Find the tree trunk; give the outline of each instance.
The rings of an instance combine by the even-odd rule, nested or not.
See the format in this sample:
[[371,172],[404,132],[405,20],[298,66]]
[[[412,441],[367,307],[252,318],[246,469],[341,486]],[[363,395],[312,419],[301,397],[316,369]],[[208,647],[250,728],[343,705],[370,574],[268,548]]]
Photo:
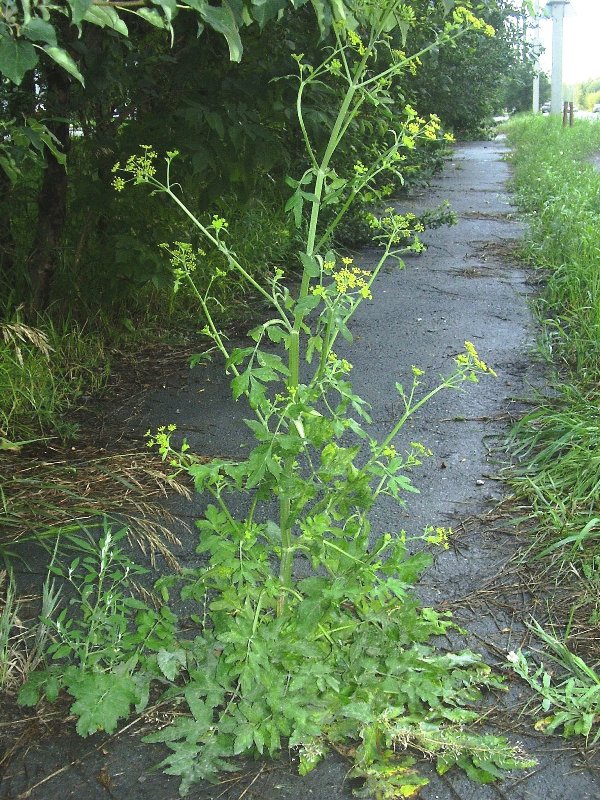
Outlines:
[[[64,228],[66,220],[68,180],[65,166],[61,165],[46,148],[46,166],[38,197],[38,218],[36,231],[30,256],[31,308],[34,312],[43,310],[48,306],[54,277],[61,254]],[[50,66],[47,73],[47,110],[50,115],[64,117],[68,114],[69,104],[70,83],[67,74],[59,67]],[[70,142],[68,122],[51,120],[47,124],[48,129],[56,136],[65,156],[68,152]]]
[[[0,293],[4,299],[10,296],[17,287],[21,290],[24,276],[19,269],[20,265],[16,263],[16,245],[12,228],[12,222],[14,213],[13,198],[15,193],[13,184],[5,171],[0,168],[0,197],[2,201],[2,210],[0,214]],[[36,96],[35,81],[35,74],[33,69],[26,74],[20,87],[7,87],[4,99],[6,103],[6,119],[14,119],[18,127],[22,122],[23,118],[32,117],[35,113]],[[12,299],[18,303],[22,299],[20,291]],[[19,167],[24,165],[19,163]]]
[[14,277],[14,251],[15,245],[12,233],[10,216],[9,212],[12,189],[11,181],[3,170],[0,169],[0,196],[5,200],[6,208],[0,217],[0,295],[7,297],[11,290]]

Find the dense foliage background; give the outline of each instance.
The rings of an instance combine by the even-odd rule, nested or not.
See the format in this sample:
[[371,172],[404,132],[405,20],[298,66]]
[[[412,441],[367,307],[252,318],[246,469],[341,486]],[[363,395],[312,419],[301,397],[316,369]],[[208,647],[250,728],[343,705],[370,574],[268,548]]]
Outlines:
[[[7,319],[20,304],[37,311],[48,308],[87,319],[101,311],[119,321],[154,307],[165,308],[158,294],[169,282],[168,264],[155,245],[164,240],[188,235],[177,215],[157,198],[139,202],[135,196],[119,197],[111,188],[111,167],[145,142],[160,150],[176,148],[183,154],[180,179],[189,202],[200,212],[226,212],[238,250],[257,270],[286,262],[295,232],[284,210],[287,190],[284,180],[302,158],[294,125],[295,84],[289,79],[294,51],[317,57],[327,43],[333,19],[347,19],[357,26],[369,13],[368,4],[335,2],[287,3],[277,0],[259,4],[192,2],[181,10],[168,0],[147,6],[96,5],[76,0],[51,5],[39,2],[26,20],[14,2],[1,2],[0,51],[2,122],[0,153],[2,195],[0,221],[0,298]],[[370,107],[354,121],[343,158],[368,161],[370,152],[380,146],[406,102],[411,101],[423,115],[434,111],[458,135],[479,133],[492,114],[506,105],[506,90],[515,77],[523,83],[532,71],[521,39],[522,15],[510,0],[484,0],[475,10],[495,27],[498,35],[491,42],[471,33],[456,47],[428,54],[414,76],[408,71],[397,94],[395,107]],[[411,0],[401,6],[402,23],[391,34],[400,46],[416,52],[442,25],[454,0]],[[434,144],[410,156],[402,171],[405,181],[421,179],[439,161]],[[328,86],[321,97],[314,95],[308,118],[318,142],[328,130]],[[386,192],[400,189],[399,178],[386,175]]]

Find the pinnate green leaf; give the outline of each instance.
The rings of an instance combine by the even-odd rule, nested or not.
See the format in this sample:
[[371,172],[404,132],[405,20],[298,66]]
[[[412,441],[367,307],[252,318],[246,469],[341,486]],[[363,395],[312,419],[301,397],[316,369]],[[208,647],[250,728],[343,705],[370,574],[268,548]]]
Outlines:
[[250,379],[250,372],[246,371],[234,377],[231,383],[232,391],[234,400],[238,400],[241,395],[248,391]]
[[239,727],[236,733],[235,738],[233,751],[235,755],[237,755],[247,750],[253,746],[254,742],[254,726],[250,724],[246,724]]
[[69,710],[78,718],[76,729],[80,736],[85,737],[99,731],[112,733],[116,730],[118,719],[129,717],[131,706],[139,702],[139,694],[135,682],[130,675],[113,672],[85,672],[74,668],[66,673],[66,689],[76,699]]
[[312,277],[319,277],[321,273],[321,269],[319,263],[315,257],[303,252],[299,252],[298,256],[301,262],[305,273]]
[[162,649],[157,653],[157,662],[161,671],[167,680],[174,681],[182,667],[186,666],[186,652],[180,649],[175,651],[169,651]]

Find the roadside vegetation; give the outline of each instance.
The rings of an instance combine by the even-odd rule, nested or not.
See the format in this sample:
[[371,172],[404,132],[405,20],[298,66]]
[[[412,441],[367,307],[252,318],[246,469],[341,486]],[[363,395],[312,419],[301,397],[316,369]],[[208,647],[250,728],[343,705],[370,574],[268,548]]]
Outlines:
[[[433,395],[491,375],[469,341],[437,388],[422,392],[419,367],[397,388],[403,412],[380,443],[370,436],[368,408],[352,390],[349,363],[335,354],[336,340],[353,341],[349,323],[356,307],[376,293],[376,277],[385,262],[421,250],[423,229],[452,220],[444,206],[420,218],[397,213],[387,199],[426,181],[439,169],[453,133],[476,136],[530,70],[520,39],[519,11],[503,0],[460,4],[450,0],[343,4],[318,2],[289,10],[283,2],[218,6],[157,0],[147,7],[77,3],[42,5],[39,17],[12,12],[0,30],[4,101],[10,117],[0,149],[7,206],[0,232],[0,294],[4,307],[2,374],[8,400],[0,415],[4,467],[2,494],[5,522],[0,549],[8,568],[1,584],[0,643],[4,683],[25,707],[68,697],[79,734],[110,733],[159,694],[174,709],[168,723],[146,738],[170,750],[161,765],[187,791],[196,780],[214,780],[238,755],[274,755],[286,744],[296,749],[301,773],[311,770],[331,748],[349,753],[364,796],[408,797],[426,783],[406,748],[434,757],[440,773],[456,765],[483,783],[531,763],[504,738],[479,731],[477,701],[502,683],[476,653],[438,651],[434,638],[454,627],[448,616],[419,606],[411,590],[430,559],[423,552],[411,556],[404,532],[371,531],[369,512],[381,494],[403,503],[413,490],[409,472],[428,454],[418,441],[405,453],[395,452],[394,439],[410,417]],[[115,457],[45,462],[33,474],[15,464],[28,446],[76,436],[64,414],[107,381],[108,343],[149,342],[200,327],[201,349],[220,353],[232,378],[233,398],[246,401],[256,446],[246,462],[209,461],[192,452],[171,425],[148,435],[163,460],[136,465]],[[168,552],[168,525],[149,525],[155,493],[191,484],[214,500],[199,523],[198,551],[208,565],[179,574]],[[22,631],[19,599],[10,568],[15,548],[32,539],[48,549],[50,564],[37,623]],[[137,591],[137,580],[149,575],[131,556],[131,536],[161,552],[173,572],[159,580],[152,597]],[[380,247],[381,259],[371,272],[356,265],[350,249],[368,241]],[[256,318],[247,348],[230,348],[227,330]],[[446,546],[448,530],[428,527],[420,538],[426,545]],[[180,598],[194,609],[185,633],[173,610]],[[293,566],[299,557],[310,559],[315,574],[299,580]],[[230,508],[230,497],[245,497],[249,511],[239,519]],[[312,376],[301,384],[301,364]]]
[[572,735],[578,732],[595,742],[600,736],[600,434],[600,174],[598,158],[600,151],[600,126],[594,121],[576,121],[572,128],[562,128],[559,120],[547,117],[526,117],[514,120],[508,127],[516,198],[530,226],[524,256],[537,271],[541,290],[534,306],[541,324],[540,350],[549,365],[555,391],[515,425],[511,446],[517,464],[509,480],[519,501],[524,502],[533,540],[527,557],[536,559],[554,587],[550,632],[535,628],[548,647],[544,657],[562,666],[564,678],[550,677],[554,669],[527,663],[522,653],[513,655],[515,668],[542,696],[540,728]]

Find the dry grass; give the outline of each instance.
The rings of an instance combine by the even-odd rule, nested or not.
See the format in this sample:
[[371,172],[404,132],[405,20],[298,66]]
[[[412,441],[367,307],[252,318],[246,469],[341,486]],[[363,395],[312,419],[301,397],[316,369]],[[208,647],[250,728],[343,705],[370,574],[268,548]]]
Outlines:
[[0,554],[8,554],[17,543],[35,539],[39,541],[55,539],[60,533],[96,523],[101,515],[113,518],[128,526],[131,538],[153,562],[157,553],[162,555],[171,568],[179,568],[172,549],[181,544],[173,532],[175,520],[163,506],[164,499],[173,492],[190,500],[192,491],[182,476],[172,476],[173,470],[151,453],[130,452],[111,454],[100,457],[94,448],[83,448],[73,454],[66,448],[62,453],[55,450],[51,457],[25,458],[23,453],[4,453],[0,467],[0,501],[3,506],[3,530],[0,542]]
[[47,335],[43,331],[24,324],[18,321],[7,323],[0,323],[0,332],[5,343],[13,349],[19,366],[23,367],[24,363],[21,345],[31,344],[39,350],[48,359],[53,348],[50,346]]

